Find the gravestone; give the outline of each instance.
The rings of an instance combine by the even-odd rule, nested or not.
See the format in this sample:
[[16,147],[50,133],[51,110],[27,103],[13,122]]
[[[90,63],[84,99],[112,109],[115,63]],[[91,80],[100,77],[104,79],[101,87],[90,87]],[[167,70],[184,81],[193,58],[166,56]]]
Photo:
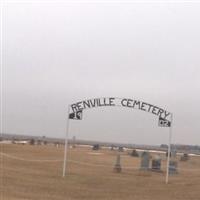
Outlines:
[[139,156],[136,150],[135,149],[129,154],[134,157],[138,157]]
[[189,159],[189,155],[185,153],[181,156],[180,161],[188,161]]
[[76,148],[76,138],[77,137],[73,136],[72,141],[72,147],[75,148]]
[[94,144],[92,150],[99,150],[100,148],[99,144]]
[[149,170],[149,168],[150,156],[148,152],[143,152],[141,156],[141,161],[140,170],[144,170],[145,171]]
[[172,158],[176,158],[176,154],[177,154],[176,150],[172,150],[171,152],[171,156]]
[[111,145],[110,150],[113,151],[115,147],[114,145]]
[[160,156],[156,156],[152,161],[152,171],[159,172],[161,172],[161,160]]
[[120,173],[122,169],[121,166],[121,161],[120,154],[117,154],[116,162],[114,167],[114,171],[118,173]]
[[177,162],[172,160],[169,162],[169,175],[173,175],[178,173],[177,166]]
[[142,157],[143,152],[141,151],[137,151],[139,157]]
[[[168,150],[166,153],[166,157],[168,157]],[[170,158],[172,154],[172,153],[171,151],[170,154]]]
[[57,142],[54,143],[54,144],[56,147],[57,149],[59,147],[59,143]]
[[124,148],[123,147],[119,147],[118,150],[119,152],[123,152],[124,150]]

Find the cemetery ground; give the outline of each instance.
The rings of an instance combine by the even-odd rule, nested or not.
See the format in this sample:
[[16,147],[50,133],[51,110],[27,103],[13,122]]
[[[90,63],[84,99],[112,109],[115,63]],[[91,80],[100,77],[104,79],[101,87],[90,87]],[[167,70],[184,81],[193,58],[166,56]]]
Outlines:
[[[200,157],[191,157],[189,161],[183,162],[178,161],[179,170],[177,175],[170,176],[168,185],[165,184],[165,174],[151,171],[143,172],[139,171],[140,162],[140,158],[132,157],[126,152],[121,152],[122,173],[117,173],[113,172],[113,167],[115,163],[117,152],[106,149],[102,149],[98,151],[91,150],[91,147],[78,147],[69,149],[68,153],[67,174],[65,178],[62,177],[63,153],[63,147],[57,147],[49,145],[40,146],[34,145],[0,144],[0,159],[1,163],[0,170],[0,200],[27,200],[31,199],[36,200],[78,200],[82,199],[89,200],[139,200],[200,200]],[[162,161],[162,169],[165,173],[166,161]]]

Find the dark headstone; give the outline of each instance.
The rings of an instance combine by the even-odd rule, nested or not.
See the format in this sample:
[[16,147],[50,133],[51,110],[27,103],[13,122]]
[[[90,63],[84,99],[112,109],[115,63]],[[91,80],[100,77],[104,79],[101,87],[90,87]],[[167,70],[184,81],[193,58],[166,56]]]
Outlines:
[[159,172],[161,172],[161,159],[159,156],[155,158],[152,160],[152,171]]
[[177,168],[177,163],[178,162],[174,161],[171,160],[169,164],[169,175],[173,175],[178,173]]
[[181,156],[180,161],[185,161],[189,160],[189,155],[185,153]]
[[120,173],[122,169],[121,167],[121,163],[120,159],[121,161],[120,154],[118,154],[116,160],[115,167],[114,165],[114,170],[115,172]]
[[34,145],[35,144],[35,140],[33,139],[32,139],[29,141],[30,145]]
[[139,156],[136,150],[135,149],[129,154],[134,157],[138,157]]
[[[166,157],[168,157],[168,150],[166,153]],[[172,154],[172,153],[171,151],[170,154],[170,158]]]
[[95,146],[94,144],[92,149],[95,150],[99,150],[100,148],[99,144],[95,144]]
[[171,152],[171,156],[172,158],[176,158],[176,154],[177,154],[176,150],[172,150]]
[[110,150],[113,151],[114,149],[114,145],[111,145]]
[[143,152],[141,156],[141,164],[140,169],[142,170],[146,170],[144,171],[149,170],[149,166],[150,156],[148,152]]
[[42,141],[41,140],[37,140],[37,145],[42,145]]
[[124,150],[124,148],[123,147],[119,147],[118,150],[119,152],[123,152]]

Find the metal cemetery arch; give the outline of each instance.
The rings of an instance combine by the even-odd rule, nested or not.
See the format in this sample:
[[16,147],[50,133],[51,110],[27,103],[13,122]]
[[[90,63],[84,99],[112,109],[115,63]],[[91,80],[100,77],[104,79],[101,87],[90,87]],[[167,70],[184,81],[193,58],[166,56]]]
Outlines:
[[171,144],[172,128],[173,114],[159,107],[142,101],[125,98],[107,97],[103,97],[105,98],[97,98],[80,101],[76,103],[72,104],[68,106],[68,113],[67,128],[65,142],[64,158],[63,169],[63,177],[65,176],[66,172],[66,161],[67,153],[68,137],[69,123],[69,119],[76,120],[82,120],[83,116],[83,110],[91,108],[103,107],[110,106],[115,107],[113,106],[129,107],[127,108],[137,109],[151,113],[158,116],[158,126],[163,127],[169,127],[169,135],[168,150],[166,179],[166,183],[168,183],[169,173],[169,164],[170,158]]

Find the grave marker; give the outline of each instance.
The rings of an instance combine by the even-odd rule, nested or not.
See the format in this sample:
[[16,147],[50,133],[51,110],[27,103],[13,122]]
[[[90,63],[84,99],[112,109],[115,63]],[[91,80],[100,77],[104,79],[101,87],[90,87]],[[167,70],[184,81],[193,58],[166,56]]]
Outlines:
[[118,173],[120,173],[122,169],[121,166],[121,159],[120,154],[117,154],[116,162],[114,167],[114,171]]
[[186,153],[185,153],[181,156],[180,161],[188,161],[189,159],[189,155]]
[[177,165],[178,165],[176,161],[171,160],[169,163],[169,175],[173,175],[178,173],[177,169]]
[[159,172],[161,172],[161,160],[160,156],[156,156],[152,161],[152,171]]
[[72,141],[72,147],[75,148],[76,148],[76,138],[77,137],[73,136]]
[[143,152],[141,158],[141,163],[140,170],[144,170],[145,171],[149,170],[149,168],[150,156],[148,152]]
[[98,144],[94,144],[92,150],[99,150],[100,149],[100,145]]
[[135,149],[133,150],[132,151],[130,154],[132,157],[139,157],[138,153]]

